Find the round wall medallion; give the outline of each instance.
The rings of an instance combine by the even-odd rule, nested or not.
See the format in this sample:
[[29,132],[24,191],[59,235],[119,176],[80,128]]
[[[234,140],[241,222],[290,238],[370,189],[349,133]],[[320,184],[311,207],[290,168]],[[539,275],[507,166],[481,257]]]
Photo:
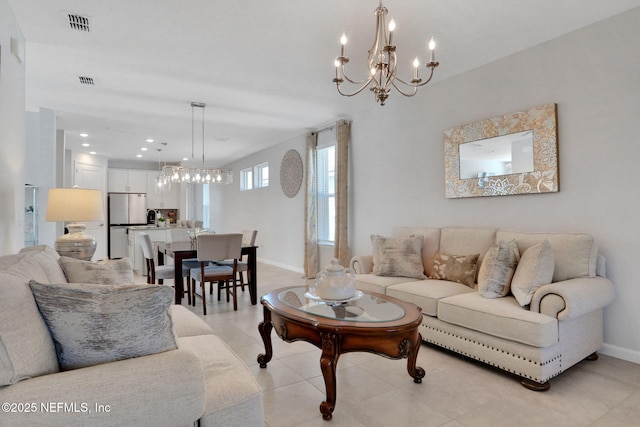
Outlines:
[[303,180],[303,164],[301,156],[294,148],[286,152],[281,162],[280,175],[280,184],[283,192],[287,197],[292,198],[298,194]]

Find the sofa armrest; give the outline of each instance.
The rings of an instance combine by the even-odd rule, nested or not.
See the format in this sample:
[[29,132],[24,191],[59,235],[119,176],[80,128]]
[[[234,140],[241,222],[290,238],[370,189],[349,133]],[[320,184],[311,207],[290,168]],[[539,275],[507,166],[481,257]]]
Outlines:
[[[555,317],[559,320],[573,319],[600,309],[612,302],[615,293],[613,285],[611,281],[603,277],[585,277],[561,281],[542,286],[534,293],[530,307],[531,311],[547,314]],[[553,301],[546,307],[557,307],[557,313],[548,313],[544,308],[546,299]]]
[[48,426],[53,425],[78,426],[97,425],[154,425],[161,426],[190,425],[204,414],[205,402],[205,386],[204,373],[200,359],[193,352],[178,349],[161,353],[42,376],[28,379],[0,389],[0,401],[29,406],[30,411],[5,412],[1,415],[8,425]]
[[354,256],[351,260],[350,264],[350,268],[354,271],[355,274],[370,274],[373,270],[373,259],[372,255],[363,255],[361,256]]

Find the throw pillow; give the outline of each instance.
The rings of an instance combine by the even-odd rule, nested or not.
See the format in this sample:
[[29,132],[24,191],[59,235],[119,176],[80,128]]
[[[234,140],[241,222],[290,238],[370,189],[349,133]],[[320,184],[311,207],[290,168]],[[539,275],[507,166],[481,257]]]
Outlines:
[[447,280],[461,283],[473,288],[474,287],[477,264],[479,258],[479,254],[467,255],[452,255],[436,252],[434,259],[434,265],[433,272],[430,277],[432,279]]
[[114,260],[107,260],[96,263],[63,256],[60,259],[60,263],[63,269],[68,282],[73,283],[115,284],[134,284],[134,279],[131,262],[129,258],[125,258]]
[[479,270],[478,281],[478,289],[481,295],[486,298],[497,298],[506,296],[509,292],[511,283],[519,258],[519,252],[516,241],[513,240],[508,243],[502,241],[498,244],[492,246],[485,255]]
[[554,275],[555,257],[553,249],[549,241],[545,240],[525,250],[516,269],[511,285],[511,292],[522,307],[530,304],[534,293],[542,285],[551,283]]
[[32,280],[29,284],[40,312],[51,333],[55,346],[60,370],[68,370],[157,353],[177,348],[176,338],[173,332],[173,323],[169,309],[173,302],[174,292],[171,287],[151,285],[110,285],[69,283],[52,285],[39,283]]
[[394,238],[375,235],[371,235],[371,240],[373,248],[373,274],[380,276],[385,276],[404,277],[421,279],[425,279],[424,268],[422,262],[422,250],[423,236],[417,236],[402,238]]

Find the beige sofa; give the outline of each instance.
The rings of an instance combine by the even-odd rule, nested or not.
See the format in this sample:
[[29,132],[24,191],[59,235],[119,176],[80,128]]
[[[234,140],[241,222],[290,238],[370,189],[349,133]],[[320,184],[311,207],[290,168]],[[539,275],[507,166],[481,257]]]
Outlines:
[[43,283],[66,283],[66,278],[54,250],[45,245],[21,250],[18,254],[0,257],[0,400],[3,404],[0,419],[0,426],[143,426],[192,426],[198,421],[201,426],[264,426],[261,390],[247,367],[199,317],[182,306],[170,306],[169,311],[178,348],[160,353],[60,372],[54,343],[39,311],[28,283],[30,279]]
[[465,255],[479,254],[478,269],[490,247],[502,241],[509,242],[515,239],[520,255],[538,243],[548,241],[553,249],[551,271],[554,278],[536,290],[529,305],[523,306],[510,294],[500,298],[484,298],[477,289],[477,281],[472,287],[453,281],[373,275],[373,255],[357,256],[351,260],[359,289],[381,293],[414,303],[422,308],[423,320],[420,330],[423,340],[520,376],[525,387],[536,390],[548,390],[550,379],[586,358],[595,359],[603,341],[603,308],[612,301],[614,294],[613,284],[604,277],[604,258],[597,255],[597,247],[592,236],[582,233],[530,233],[488,228],[466,228],[462,227],[428,228],[394,227],[391,237],[423,236],[421,256],[425,275],[430,278],[434,273],[434,258],[436,254]]

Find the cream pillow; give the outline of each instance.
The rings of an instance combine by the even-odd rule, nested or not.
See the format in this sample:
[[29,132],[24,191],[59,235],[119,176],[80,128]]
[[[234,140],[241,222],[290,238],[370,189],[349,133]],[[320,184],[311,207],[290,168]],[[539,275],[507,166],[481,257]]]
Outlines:
[[548,240],[546,240],[530,247],[523,253],[512,280],[511,285],[511,292],[522,307],[530,304],[534,293],[540,286],[551,283],[554,275],[555,255],[552,247]]
[[508,243],[502,241],[498,244],[492,246],[485,255],[479,271],[478,280],[478,289],[481,295],[486,298],[497,298],[506,296],[509,292],[511,283],[519,258],[519,252],[516,241],[513,240]]
[[97,262],[86,261],[64,256],[61,256],[59,262],[63,269],[68,282],[73,283],[115,284],[134,284],[134,279],[131,262],[129,258],[125,258],[114,260],[108,260]]
[[375,235],[371,235],[371,240],[373,248],[373,274],[380,276],[389,276],[425,279],[424,268],[422,262],[422,252],[423,236],[415,236],[403,238],[394,238]]
[[39,310],[53,338],[59,365],[61,370],[68,370],[157,353],[178,348],[173,329],[173,322],[170,311],[174,296],[173,288],[167,286],[147,285],[112,285],[67,283],[69,284],[42,284],[32,280],[29,284]]
[[475,283],[475,279],[479,254],[465,255],[449,255],[436,252],[434,259],[434,266],[433,271],[429,278],[433,279],[446,280],[461,283],[473,288]]

